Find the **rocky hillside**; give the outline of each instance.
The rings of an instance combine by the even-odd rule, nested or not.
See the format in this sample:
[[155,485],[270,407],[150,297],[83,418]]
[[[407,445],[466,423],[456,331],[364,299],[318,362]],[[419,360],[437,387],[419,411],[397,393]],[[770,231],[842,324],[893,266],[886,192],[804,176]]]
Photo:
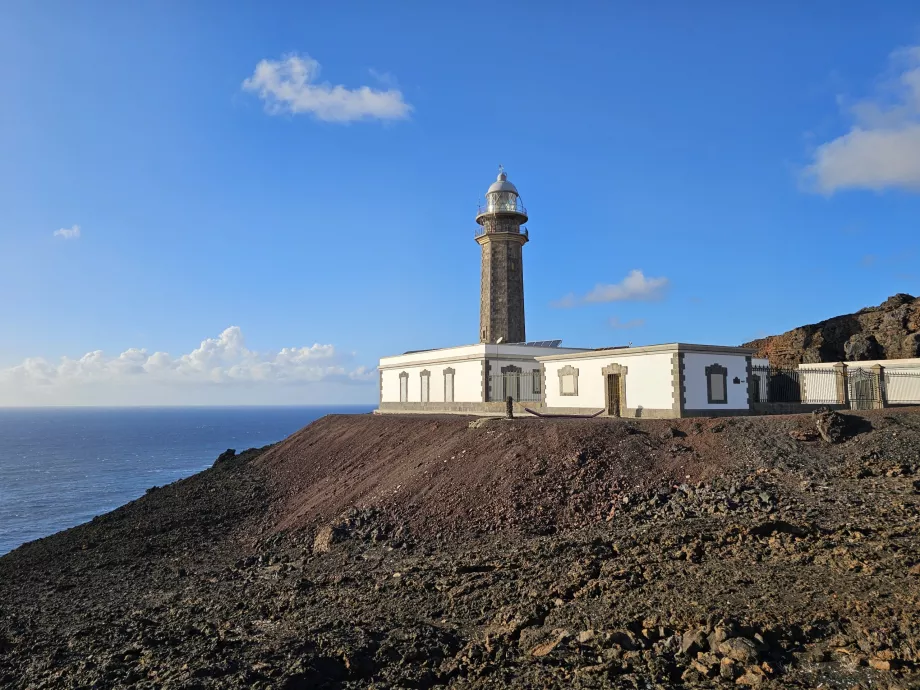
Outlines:
[[896,294],[877,307],[865,308],[854,314],[839,316],[811,325],[799,327],[780,335],[772,336],[743,344],[757,350],[757,356],[768,357],[774,366],[793,366],[803,363],[870,360],[920,357],[920,299],[907,294]]
[[718,688],[920,688],[920,411],[907,408],[857,414],[696,420],[495,420],[473,423],[462,417],[328,416],[271,448],[223,455],[213,468],[149,494],[90,523],[23,546],[0,559],[0,687],[23,688]]

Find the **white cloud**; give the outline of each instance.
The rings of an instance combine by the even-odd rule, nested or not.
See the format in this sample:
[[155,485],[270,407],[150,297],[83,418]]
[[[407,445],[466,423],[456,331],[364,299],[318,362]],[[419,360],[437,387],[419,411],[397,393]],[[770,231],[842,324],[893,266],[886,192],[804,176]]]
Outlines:
[[578,299],[573,293],[569,293],[563,297],[550,303],[550,306],[557,308],[570,308],[576,306],[578,303]]
[[397,84],[397,80],[391,73],[384,71],[379,71],[371,67],[368,71],[370,75],[382,85],[395,87]]
[[612,284],[599,284],[584,298],[585,302],[641,301],[654,301],[662,298],[670,282],[665,277],[653,278],[646,278],[641,270],[634,269],[620,283]]
[[550,304],[557,308],[570,308],[582,303],[598,303],[624,301],[656,301],[663,298],[669,286],[669,281],[667,277],[647,278],[641,270],[634,268],[621,282],[614,284],[597,284],[592,291],[582,297],[577,297],[573,292]]
[[305,384],[323,382],[356,383],[376,381],[376,370],[361,366],[352,368],[345,366],[351,357],[338,352],[333,345],[315,344],[309,347],[289,348],[268,352],[256,352],[246,348],[240,327],[233,326],[224,330],[218,337],[205,339],[194,351],[174,357],[164,352],[148,353],[147,349],[131,348],[112,358],[100,350],[90,352],[76,359],[63,356],[57,364],[41,358],[28,358],[18,365],[0,370],[0,388],[6,394],[0,397],[0,404],[18,404],[9,396],[34,391],[70,390],[103,384],[110,387],[133,387],[166,386],[179,392],[191,386],[231,386],[238,384],[247,386]]
[[56,230],[53,234],[53,236],[62,238],[66,240],[75,239],[79,239],[81,235],[81,231],[80,226],[76,224],[69,228],[63,228]]
[[619,319],[619,317],[611,317],[609,320],[609,325],[615,329],[629,329],[641,327],[645,324],[645,319],[634,319],[624,322]]
[[890,56],[894,77],[884,81],[873,98],[856,102],[845,108],[854,122],[847,133],[817,147],[812,163],[805,168],[804,178],[808,188],[828,195],[843,189],[866,189],[878,191],[888,188],[898,188],[914,191],[920,190],[920,46],[896,51]]
[[256,93],[265,103],[266,110],[272,114],[284,113],[297,114],[309,113],[323,121],[346,122],[364,119],[394,120],[407,118],[413,108],[403,100],[402,92],[394,88],[379,90],[364,86],[353,88],[316,82],[320,71],[319,63],[306,55],[300,56],[295,54],[285,56],[280,60],[261,60],[257,65],[252,76],[243,81],[242,89]]

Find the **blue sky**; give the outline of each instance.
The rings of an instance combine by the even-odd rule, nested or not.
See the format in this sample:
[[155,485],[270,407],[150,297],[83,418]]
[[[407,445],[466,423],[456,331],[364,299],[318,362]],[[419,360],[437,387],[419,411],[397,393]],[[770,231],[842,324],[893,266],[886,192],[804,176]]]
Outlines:
[[528,337],[590,347],[675,341],[734,344],[875,304],[896,292],[920,293],[916,223],[920,208],[920,7],[915,3],[581,3],[421,3],[14,2],[0,10],[0,404],[312,403],[375,400],[377,358],[402,351],[475,342],[478,330],[479,249],[473,238],[475,207],[502,162],[531,214],[524,266]]

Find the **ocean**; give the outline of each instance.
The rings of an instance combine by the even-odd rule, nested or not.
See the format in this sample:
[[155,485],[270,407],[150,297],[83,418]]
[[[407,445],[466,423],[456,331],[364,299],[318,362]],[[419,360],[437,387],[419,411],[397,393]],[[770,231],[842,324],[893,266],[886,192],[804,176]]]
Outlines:
[[64,408],[0,409],[0,556],[25,542],[80,524],[142,495],[153,485],[162,486],[209,467],[220,453],[231,447],[239,451],[279,441],[309,423],[329,413],[369,413],[373,406],[313,406],[309,407],[117,408]]

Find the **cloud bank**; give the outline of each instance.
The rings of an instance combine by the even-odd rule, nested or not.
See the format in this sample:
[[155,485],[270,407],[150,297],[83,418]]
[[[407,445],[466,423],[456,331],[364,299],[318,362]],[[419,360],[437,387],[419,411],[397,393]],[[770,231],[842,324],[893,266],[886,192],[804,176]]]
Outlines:
[[131,348],[116,356],[108,356],[101,350],[90,352],[78,358],[63,357],[56,363],[40,358],[28,358],[18,365],[0,370],[0,404],[9,405],[26,404],[35,399],[35,392],[53,404],[58,394],[71,401],[74,392],[83,389],[103,390],[130,389],[136,393],[164,388],[174,393],[177,401],[181,401],[185,391],[205,387],[228,392],[238,389],[262,388],[271,391],[284,387],[309,385],[319,383],[357,384],[377,381],[376,370],[362,366],[347,367],[351,356],[338,352],[333,345],[323,344],[265,352],[257,352],[246,348],[241,328],[233,326],[224,330],[218,337],[206,339],[193,351],[175,357],[165,352],[150,352],[141,348]]
[[662,299],[665,295],[669,286],[669,279],[665,277],[647,278],[641,270],[633,269],[620,283],[610,284],[597,284],[594,289],[584,296],[577,297],[572,293],[554,302],[552,306],[563,308],[569,308],[584,303],[600,303],[624,301],[656,301]]
[[891,69],[894,76],[883,81],[874,97],[853,103],[845,109],[853,122],[847,133],[817,147],[812,162],[804,171],[806,188],[827,195],[843,189],[863,189],[879,191],[888,188],[898,188],[920,192],[920,45],[896,51],[890,55]]
[[53,234],[53,236],[62,238],[66,240],[75,239],[79,239],[81,235],[81,231],[80,226],[75,224],[70,228],[63,228],[56,230]]
[[333,122],[348,122],[365,119],[395,120],[407,118],[413,108],[403,100],[402,92],[394,88],[379,90],[364,86],[353,88],[316,82],[320,71],[320,63],[306,55],[302,56],[294,54],[285,56],[280,60],[261,60],[257,65],[252,76],[243,81],[242,88],[256,94],[264,101],[266,110],[271,114],[310,114],[321,120]]

